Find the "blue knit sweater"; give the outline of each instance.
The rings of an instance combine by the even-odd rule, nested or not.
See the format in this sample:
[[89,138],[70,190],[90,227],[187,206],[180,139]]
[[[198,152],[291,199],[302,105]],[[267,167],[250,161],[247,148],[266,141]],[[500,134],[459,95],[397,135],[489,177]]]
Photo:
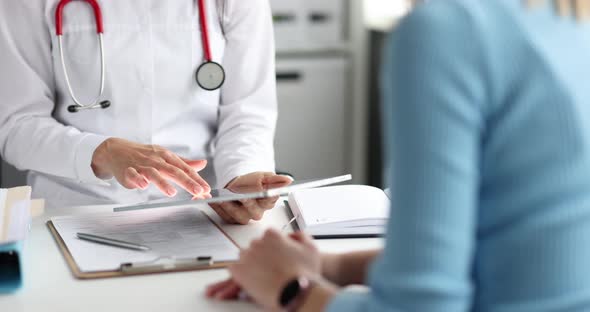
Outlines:
[[435,0],[421,6],[402,22],[392,36],[390,48],[386,56],[384,95],[388,119],[391,123],[387,131],[391,162],[392,208],[385,250],[372,267],[368,281],[370,293],[341,292],[328,307],[332,311],[408,311],[412,312],[493,311],[590,311],[590,23],[558,16],[550,5],[528,10],[520,0]]

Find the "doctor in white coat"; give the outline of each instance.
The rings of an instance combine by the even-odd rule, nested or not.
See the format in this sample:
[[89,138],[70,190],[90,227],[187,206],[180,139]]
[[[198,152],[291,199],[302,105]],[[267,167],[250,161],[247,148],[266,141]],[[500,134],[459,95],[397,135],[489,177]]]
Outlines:
[[[0,5],[0,151],[3,159],[20,169],[29,171],[28,180],[37,197],[46,198],[50,206],[139,202],[164,196],[174,196],[182,189],[200,197],[214,187],[284,183],[289,178],[275,175],[273,141],[277,113],[272,20],[268,0],[205,0],[205,16],[212,60],[223,66],[226,77],[222,87],[213,91],[204,90],[195,80],[195,73],[206,57],[198,0],[97,0],[102,12],[105,66],[104,92],[99,101],[110,100],[110,107],[69,112],[68,107],[74,104],[64,76],[56,32],[56,11],[59,0],[1,0]],[[101,56],[95,16],[92,7],[85,1],[75,0],[66,5],[63,12],[63,48],[66,67],[74,94],[80,101],[92,102],[101,83]],[[251,219],[260,219],[265,210],[273,207],[276,198],[267,200],[226,203],[212,207],[228,222],[246,223]]]

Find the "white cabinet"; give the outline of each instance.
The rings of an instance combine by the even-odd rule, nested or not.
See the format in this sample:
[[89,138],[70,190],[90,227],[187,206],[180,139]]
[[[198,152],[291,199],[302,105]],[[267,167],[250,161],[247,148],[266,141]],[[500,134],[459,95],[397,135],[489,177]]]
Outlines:
[[345,11],[347,0],[271,0],[271,5],[273,12],[273,16],[277,51],[281,52],[329,50],[344,48],[346,42]]
[[279,106],[279,116],[275,141],[277,168],[292,174],[298,179],[318,178],[347,173],[349,159],[347,155],[350,148],[347,139],[349,113],[348,87],[350,71],[348,59],[344,57],[306,57],[304,58],[282,58],[277,61],[277,78]]
[[273,15],[276,41],[279,114],[275,144],[277,169],[294,174],[296,178],[302,179],[352,173],[354,183],[366,183],[366,170],[367,100],[366,96],[367,72],[367,49],[366,32],[362,20],[363,12],[362,1],[356,0],[270,0]]

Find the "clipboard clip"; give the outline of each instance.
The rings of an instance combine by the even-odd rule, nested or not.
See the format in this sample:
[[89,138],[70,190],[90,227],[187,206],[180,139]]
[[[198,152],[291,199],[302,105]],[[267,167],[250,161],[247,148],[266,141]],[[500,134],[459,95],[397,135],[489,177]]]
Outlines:
[[212,257],[208,256],[201,256],[203,257],[179,259],[168,257],[160,257],[152,261],[147,262],[127,263],[120,264],[120,272],[127,274],[134,274],[151,273],[173,271],[193,270],[195,269],[211,267],[214,263]]

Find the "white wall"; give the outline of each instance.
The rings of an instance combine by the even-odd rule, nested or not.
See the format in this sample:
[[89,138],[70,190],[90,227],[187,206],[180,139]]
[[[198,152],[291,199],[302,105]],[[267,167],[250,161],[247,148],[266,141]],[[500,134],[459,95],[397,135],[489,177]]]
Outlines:
[[412,0],[364,0],[364,15],[365,23],[367,27],[374,30],[387,31],[391,29],[397,20],[408,12],[411,7]]

